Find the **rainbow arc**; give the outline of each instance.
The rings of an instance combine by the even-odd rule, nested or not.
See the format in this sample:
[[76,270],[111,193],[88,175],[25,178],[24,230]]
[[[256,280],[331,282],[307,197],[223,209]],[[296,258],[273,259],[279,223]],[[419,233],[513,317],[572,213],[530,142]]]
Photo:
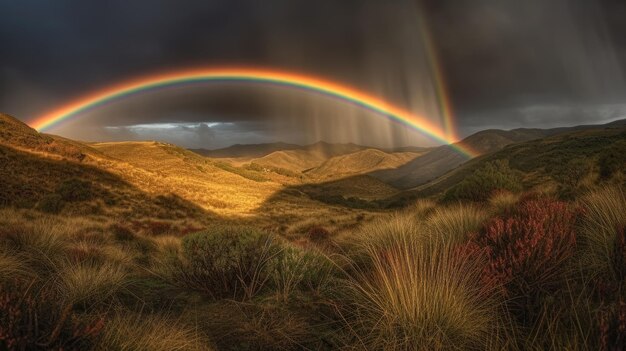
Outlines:
[[337,98],[348,103],[352,103],[377,114],[399,122],[440,142],[449,144],[461,153],[469,157],[476,157],[478,153],[452,139],[455,134],[450,123],[446,123],[447,129],[442,128],[422,116],[414,114],[404,109],[394,106],[379,98],[353,88],[318,78],[306,75],[263,69],[239,68],[213,68],[188,70],[157,74],[121,83],[87,95],[48,113],[36,119],[30,123],[32,127],[40,131],[44,131],[64,121],[78,116],[84,113],[118,100],[141,93],[172,87],[208,82],[244,82],[260,84],[273,84],[286,87],[300,89]]

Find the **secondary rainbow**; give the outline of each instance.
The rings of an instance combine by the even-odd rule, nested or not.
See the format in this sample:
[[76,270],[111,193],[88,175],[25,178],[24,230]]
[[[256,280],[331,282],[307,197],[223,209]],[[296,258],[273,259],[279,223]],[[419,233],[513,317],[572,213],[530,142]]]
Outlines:
[[[409,126],[418,131],[436,140],[448,144],[457,142],[449,137],[455,133],[445,130],[423,117],[392,105],[381,99],[350,87],[307,75],[264,69],[240,68],[209,68],[178,71],[153,75],[121,83],[87,95],[48,113],[32,121],[30,125],[41,132],[59,123],[106,104],[138,93],[171,87],[207,82],[243,82],[267,84],[272,84],[301,89],[326,95],[351,103]],[[455,149],[469,157],[477,156],[476,152],[463,145],[457,143],[452,145]]]

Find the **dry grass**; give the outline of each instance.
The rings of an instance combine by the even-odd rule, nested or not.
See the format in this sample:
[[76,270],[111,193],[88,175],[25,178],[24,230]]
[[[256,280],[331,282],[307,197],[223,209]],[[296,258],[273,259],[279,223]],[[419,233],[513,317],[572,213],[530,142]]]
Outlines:
[[503,191],[498,191],[493,194],[489,199],[489,204],[492,210],[496,213],[505,213],[511,211],[518,202],[520,198],[520,194],[516,194],[511,192]]
[[209,342],[194,328],[186,326],[175,320],[155,315],[142,315],[120,314],[108,321],[103,334],[95,350],[144,351],[194,351],[213,350]]
[[414,234],[415,226],[412,222],[396,217],[391,227],[378,233],[383,236],[373,241],[371,232],[366,234],[364,240],[367,254],[372,263],[367,269],[359,268],[349,282],[349,288],[354,304],[352,313],[346,316],[350,329],[354,331],[358,340],[357,348],[371,350],[411,350],[415,349],[432,350],[453,348],[458,349],[485,349],[494,345],[498,322],[497,312],[498,302],[491,294],[480,286],[480,277],[482,273],[482,262],[462,254],[452,246],[444,244],[439,241],[426,242]]
[[24,259],[18,255],[11,253],[0,251],[0,282],[14,278],[14,277],[27,275],[30,273],[23,263]]
[[467,240],[469,235],[478,230],[488,217],[488,213],[475,205],[467,204],[460,204],[448,207],[439,207],[435,208],[427,219],[425,225],[433,239],[440,240],[444,243],[449,244],[454,244],[461,243]]
[[115,264],[109,263],[100,264],[86,263],[81,263],[77,264],[68,264],[59,271],[57,284],[60,295],[65,297],[69,301],[73,303],[100,303],[105,302],[129,284],[129,277],[127,272],[121,267]]
[[615,266],[614,258],[616,253],[616,249],[619,243],[618,233],[626,227],[626,195],[623,189],[615,186],[613,187],[605,187],[590,194],[584,198],[582,202],[586,212],[586,214],[580,228],[580,234],[582,238],[582,246],[583,266],[595,274],[600,274],[609,275],[613,278],[618,278],[618,272],[616,271],[624,268]]

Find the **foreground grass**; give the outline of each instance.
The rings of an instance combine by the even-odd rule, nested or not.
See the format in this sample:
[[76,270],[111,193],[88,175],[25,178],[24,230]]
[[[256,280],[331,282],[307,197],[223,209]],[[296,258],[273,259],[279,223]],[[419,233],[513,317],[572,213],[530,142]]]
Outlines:
[[542,349],[613,350],[626,346],[626,198],[620,187],[606,187],[591,192],[576,201],[564,202],[538,195],[497,193],[484,203],[440,205],[422,200],[400,212],[365,221],[348,235],[335,238],[319,226],[307,227],[306,236],[291,241],[256,228],[239,226],[213,226],[189,235],[146,228],[120,220],[73,219],[24,210],[0,209],[0,309],[0,349],[31,350],[63,349],[68,350],[399,350],[538,350]]

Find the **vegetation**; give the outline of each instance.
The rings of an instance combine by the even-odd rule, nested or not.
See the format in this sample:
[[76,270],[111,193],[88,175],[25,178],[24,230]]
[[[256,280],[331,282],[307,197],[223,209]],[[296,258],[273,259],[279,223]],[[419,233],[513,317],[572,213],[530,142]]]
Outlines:
[[520,175],[514,171],[509,167],[509,163],[505,160],[498,160],[487,163],[461,182],[448,190],[444,195],[444,199],[448,201],[455,200],[485,201],[496,191],[503,191],[518,192],[522,190]]
[[[26,129],[21,136],[12,128],[9,135],[37,148],[26,151],[0,145],[0,156],[10,170],[0,169],[0,350],[546,350],[620,350],[626,347],[626,200],[620,131],[585,132],[575,136],[563,136],[506,147],[507,155],[496,153],[471,162],[440,180],[439,186],[453,186],[392,211],[385,207],[380,195],[397,194],[397,190],[364,176],[304,186],[285,174],[251,168],[235,169],[266,176],[266,198],[250,200],[248,191],[260,183],[215,166],[213,162],[174,146],[148,142],[114,147],[102,144],[97,147],[129,162],[123,166],[84,146],[73,149],[60,140],[42,139]],[[219,216],[191,204],[196,202],[214,208],[221,203],[227,209],[235,199],[256,210],[243,216]],[[153,151],[165,160],[131,158],[138,149]],[[226,177],[222,188],[202,183],[210,177]],[[272,179],[296,183],[283,192]],[[116,173],[104,172],[97,162],[110,162]],[[153,189],[176,187],[174,194],[163,194]],[[55,153],[43,158],[34,151]],[[306,220],[293,221],[296,212]],[[77,152],[85,157],[66,159]],[[540,148],[545,158],[535,155]]]

